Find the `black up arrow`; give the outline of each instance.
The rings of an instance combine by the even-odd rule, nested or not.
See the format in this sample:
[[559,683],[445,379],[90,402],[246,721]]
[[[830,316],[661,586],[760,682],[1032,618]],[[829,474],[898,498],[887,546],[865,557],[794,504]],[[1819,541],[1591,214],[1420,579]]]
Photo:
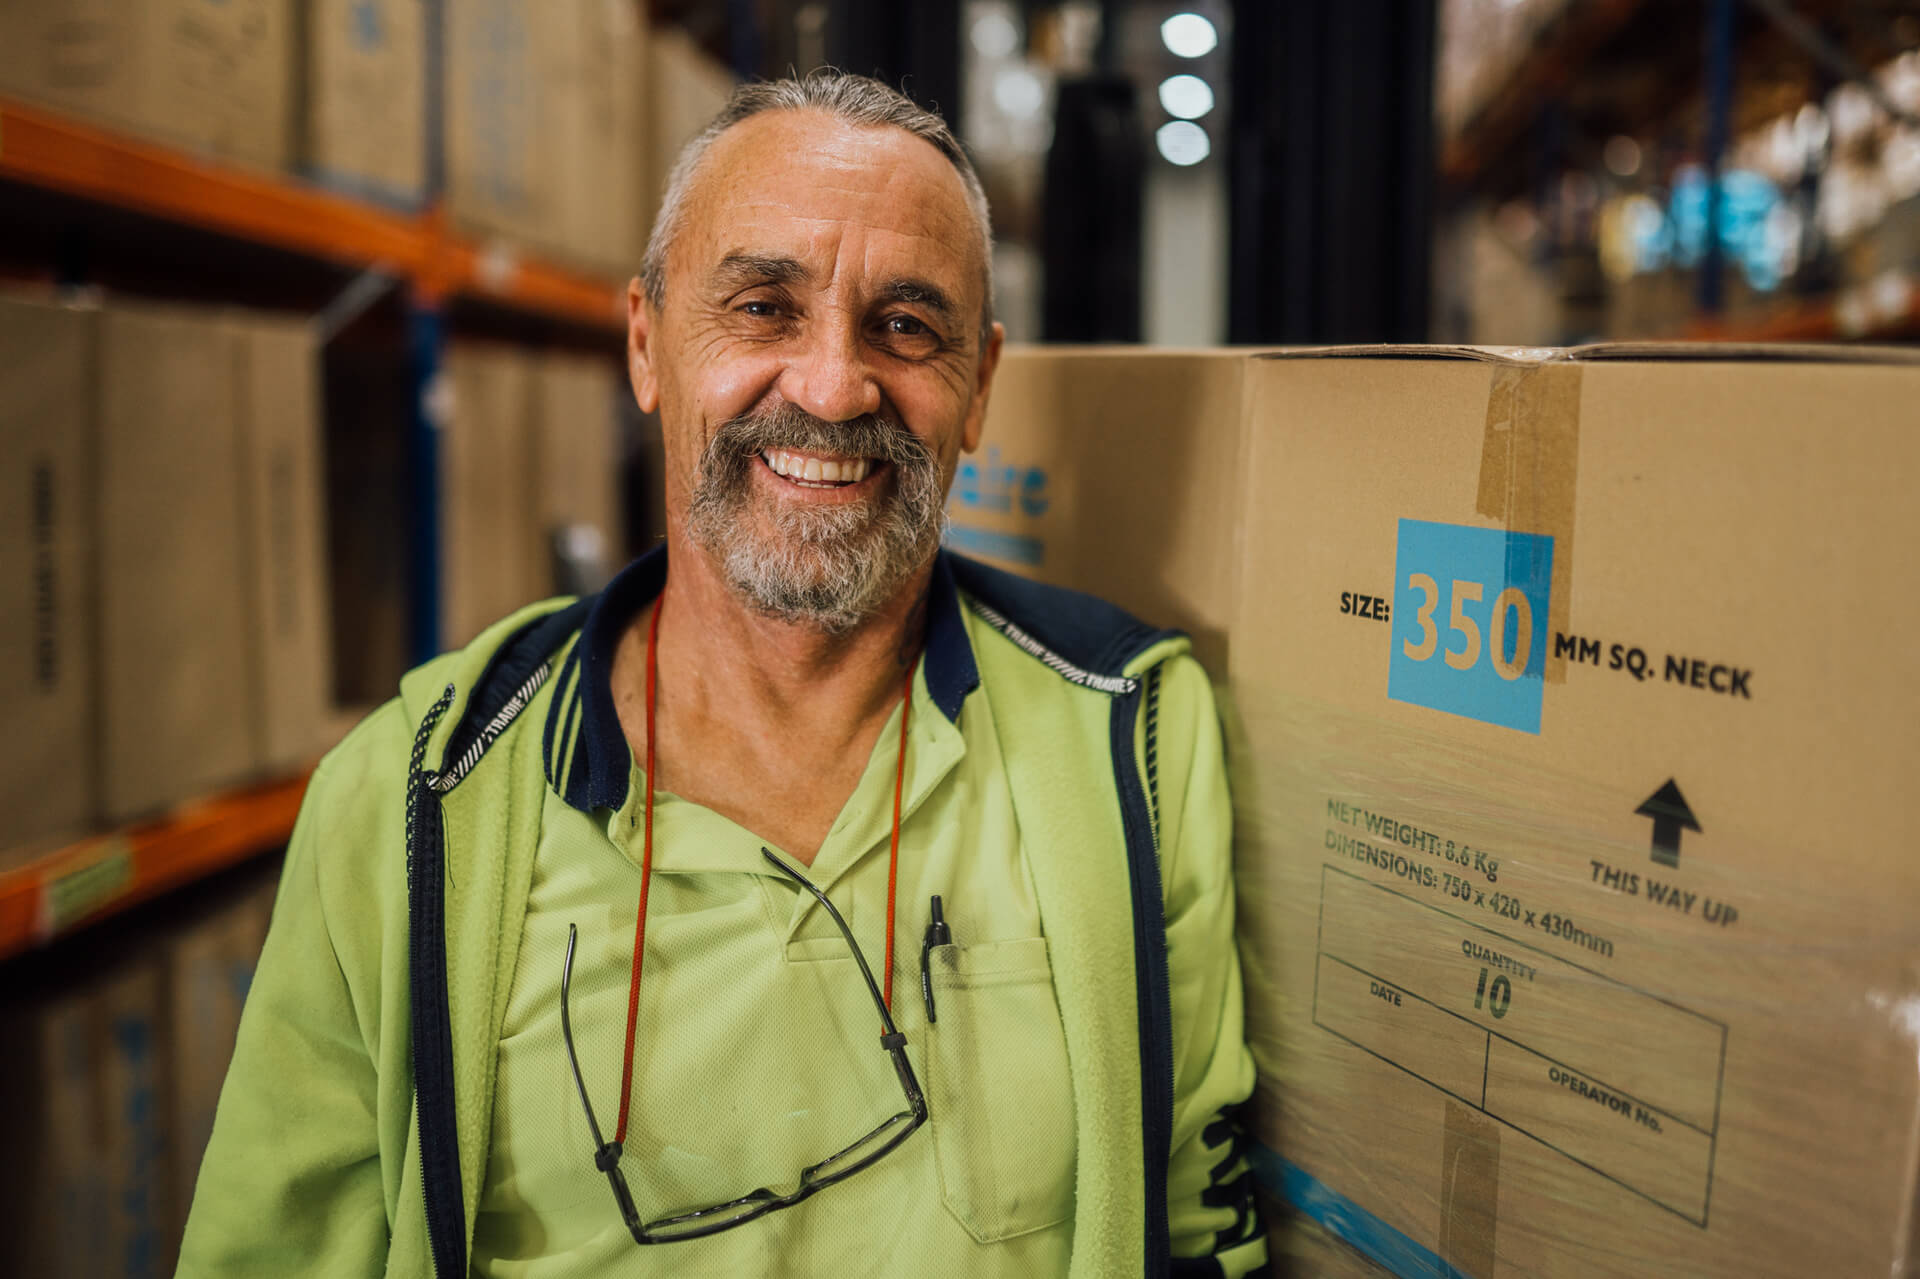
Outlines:
[[1653,819],[1651,857],[1658,864],[1678,868],[1682,827],[1699,833],[1701,828],[1675,780],[1670,778],[1665,784],[1645,801],[1636,811],[1637,815]]

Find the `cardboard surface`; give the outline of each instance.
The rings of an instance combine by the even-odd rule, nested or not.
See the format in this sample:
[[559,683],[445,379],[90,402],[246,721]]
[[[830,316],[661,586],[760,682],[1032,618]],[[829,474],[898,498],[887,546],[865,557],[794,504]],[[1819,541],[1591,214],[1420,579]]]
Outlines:
[[551,547],[557,530],[589,529],[600,547],[599,572],[610,573],[622,564],[626,535],[620,504],[619,446],[615,396],[626,393],[617,365],[608,360],[555,355],[543,359],[536,374],[535,470],[538,501],[536,525],[543,547]]
[[534,367],[531,357],[515,348],[458,342],[450,348],[445,369],[452,389],[451,414],[440,435],[442,490],[442,642],[447,650],[459,646],[511,611],[548,593],[545,551],[538,523],[533,441]]
[[732,73],[677,27],[667,26],[653,32],[647,55],[649,150],[641,197],[648,226],[656,216],[673,166],[683,147],[702,131],[724,107],[736,85]]
[[9,296],[0,298],[0,492],[0,685],[0,718],[11,727],[0,739],[0,847],[81,830],[94,815],[96,770],[93,714],[92,564],[93,438],[98,314]]
[[414,388],[407,353],[387,345],[333,342],[324,351],[326,563],[336,703],[372,707],[395,695],[409,660],[409,520],[411,516],[408,449]]
[[331,639],[327,597],[318,350],[305,324],[256,318],[234,322],[236,372],[243,455],[244,546],[249,570],[250,647],[255,765],[265,772],[286,772],[311,762],[321,752],[332,702]]
[[446,179],[449,209],[467,229],[504,238],[502,269],[510,269],[513,245],[531,246],[580,267],[618,273],[636,268],[646,219],[638,197],[646,144],[642,103],[647,31],[633,5],[617,0],[470,0],[444,6]]
[[299,108],[300,164],[304,172],[327,186],[400,207],[416,205],[425,197],[427,166],[427,7],[424,0],[304,0],[300,55],[302,93]]
[[165,1212],[171,1123],[164,1101],[167,1049],[161,1017],[160,965],[153,959],[127,959],[75,981],[58,980],[41,994],[13,1002],[3,1016],[7,1058],[0,1066],[0,1089],[14,1119],[9,1129],[6,1166],[0,1169],[0,1227],[0,1270],[13,1274],[79,1279],[171,1274],[179,1240]]
[[1499,1277],[1903,1273],[1911,1255],[1920,1087],[1913,1046],[1920,869],[1899,839],[1920,813],[1910,776],[1920,739],[1920,695],[1899,675],[1920,610],[1906,583],[1920,512],[1907,491],[1920,456],[1920,368],[1722,357],[1661,349],[1504,360],[1431,350],[1422,358],[1271,358],[1250,366],[1243,575],[1231,660],[1241,930],[1264,1141],[1329,1197],[1355,1234],[1408,1240],[1437,1271]]
[[241,534],[241,457],[231,329],[220,320],[186,310],[112,309],[103,315],[97,516],[99,674],[103,803],[107,821],[130,820],[245,776],[254,764],[248,672],[247,574]]
[[0,8],[0,90],[217,158],[268,170],[287,168],[292,144],[293,0],[54,0],[11,0]]
[[167,983],[168,1042],[171,1049],[167,1099],[172,1133],[168,1207],[169,1229],[176,1239],[183,1231],[199,1170],[211,1133],[219,1097],[232,1056],[240,1017],[265,938],[277,880],[263,874],[247,892],[223,900],[212,912],[187,921],[167,936],[164,954]]
[[1033,347],[1008,347],[997,373],[980,449],[962,459],[948,503],[951,547],[1006,569],[1101,596],[1156,624],[1182,628],[1194,636],[1195,652],[1218,680],[1225,676],[1228,627],[1236,578],[1237,467],[1241,446],[1241,384],[1248,351]]

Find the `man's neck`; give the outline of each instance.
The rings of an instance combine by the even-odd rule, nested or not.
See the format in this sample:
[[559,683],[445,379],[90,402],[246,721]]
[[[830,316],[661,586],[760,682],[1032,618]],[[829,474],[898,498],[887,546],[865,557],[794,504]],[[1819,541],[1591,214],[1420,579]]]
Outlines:
[[[904,678],[923,647],[932,563],[914,575],[876,615],[848,632],[830,635],[819,628],[768,616],[740,600],[702,549],[670,534],[668,579],[659,602],[657,734],[658,787],[720,807],[716,784],[735,796],[751,777],[790,773],[797,767],[856,778],[902,691]],[[623,729],[638,758],[644,747],[647,614],[640,615],[620,639],[611,674],[612,695]]]
[[902,679],[924,641],[925,599],[932,572],[931,563],[913,576],[877,614],[848,631],[832,635],[811,624],[772,617],[746,604],[725,582],[709,556],[684,542],[670,547],[668,579],[662,597],[659,648],[660,680],[705,685],[706,695],[754,712],[751,718],[830,718],[837,712],[852,720],[887,713],[899,694]]

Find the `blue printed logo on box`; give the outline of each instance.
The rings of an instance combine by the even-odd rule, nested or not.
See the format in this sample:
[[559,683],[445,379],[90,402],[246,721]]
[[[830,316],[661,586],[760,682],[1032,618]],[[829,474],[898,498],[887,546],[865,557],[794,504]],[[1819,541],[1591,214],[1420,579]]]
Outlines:
[[1403,519],[1398,526],[1388,697],[1536,735],[1541,729],[1553,548],[1552,536]]

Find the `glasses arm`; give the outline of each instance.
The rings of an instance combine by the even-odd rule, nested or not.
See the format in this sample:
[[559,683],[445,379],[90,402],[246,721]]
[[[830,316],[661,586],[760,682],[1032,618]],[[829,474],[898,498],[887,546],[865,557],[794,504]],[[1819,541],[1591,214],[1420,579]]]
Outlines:
[[563,1037],[576,1087],[596,1145],[595,1165],[609,1180],[628,1228],[637,1238],[641,1238],[641,1222],[629,1189],[617,1165],[623,1151],[619,1143],[604,1141],[586,1091],[571,1032],[570,1017],[570,980],[577,935],[577,927],[570,923],[561,985],[562,1003],[561,1009]]
[[794,880],[819,902],[843,935],[852,952],[881,1019],[887,1038],[899,1035],[884,998],[864,956],[845,920],[824,893],[804,875],[763,846],[762,855],[779,870]]

